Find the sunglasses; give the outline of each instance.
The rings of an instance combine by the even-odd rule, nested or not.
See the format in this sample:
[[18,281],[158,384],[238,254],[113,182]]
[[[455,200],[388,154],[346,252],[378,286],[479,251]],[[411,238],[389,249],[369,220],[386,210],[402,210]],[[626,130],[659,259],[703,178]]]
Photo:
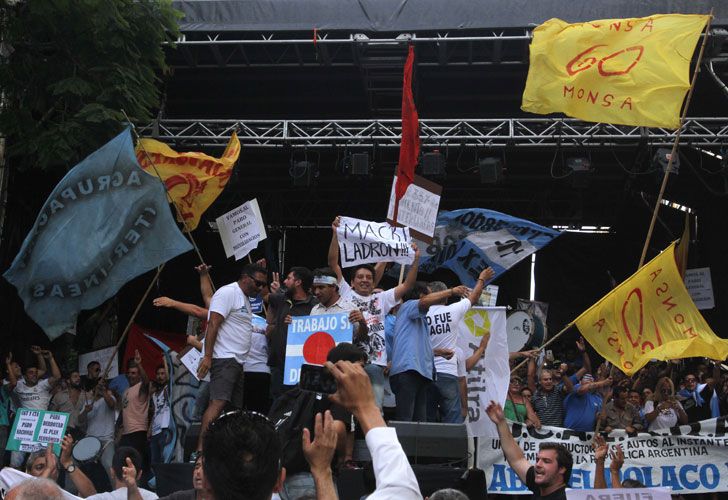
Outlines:
[[250,276],[248,276],[255,284],[257,287],[261,288],[267,285],[267,281],[264,281],[258,280]]
[[521,385],[522,383],[522,381],[515,379],[511,380],[510,379],[510,383],[514,385]]

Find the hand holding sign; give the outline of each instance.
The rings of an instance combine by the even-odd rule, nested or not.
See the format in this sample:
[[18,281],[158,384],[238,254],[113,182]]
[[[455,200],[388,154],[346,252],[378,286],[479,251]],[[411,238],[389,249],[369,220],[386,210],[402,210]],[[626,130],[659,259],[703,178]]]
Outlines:
[[390,226],[386,223],[378,223],[347,217],[337,217],[331,227],[335,229],[340,249],[341,261],[341,267],[352,267],[363,263],[386,262],[392,261],[408,265],[412,263],[417,253],[416,247],[412,247],[408,228]]

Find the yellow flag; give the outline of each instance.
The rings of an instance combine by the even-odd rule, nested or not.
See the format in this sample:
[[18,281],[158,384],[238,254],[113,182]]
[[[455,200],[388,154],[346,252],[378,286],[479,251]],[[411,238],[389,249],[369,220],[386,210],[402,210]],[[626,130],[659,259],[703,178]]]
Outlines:
[[675,242],[665,250],[576,319],[575,324],[583,335],[599,354],[630,376],[651,359],[665,360],[699,356],[722,360],[728,357],[728,341],[717,337],[705,321],[693,302],[678,271],[675,260]]
[[678,128],[680,112],[685,95],[690,86],[689,77],[690,62],[699,37],[710,16],[706,15],[669,14],[642,18],[612,19],[573,24],[569,24],[559,19],[552,19],[535,28],[530,49],[530,64],[521,110],[539,114],[558,112],[587,121],[651,127]]
[[150,139],[141,139],[136,148],[137,159],[144,170],[153,175],[160,175],[186,223],[187,228],[191,231],[195,229],[199,223],[202,214],[220,194],[231,176],[233,167],[239,156],[241,147],[237,136],[234,132],[221,158],[217,158],[195,152],[177,153],[162,142]]

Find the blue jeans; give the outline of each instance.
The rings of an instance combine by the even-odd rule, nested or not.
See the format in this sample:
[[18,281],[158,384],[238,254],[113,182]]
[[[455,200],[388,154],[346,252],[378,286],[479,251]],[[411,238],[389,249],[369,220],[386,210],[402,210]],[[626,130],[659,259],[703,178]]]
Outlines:
[[170,441],[172,437],[172,433],[170,429],[166,428],[161,430],[158,434],[151,436],[150,445],[150,463],[152,464],[164,463],[164,448]]
[[[316,498],[316,490],[313,477],[310,472],[299,472],[287,477],[279,494],[281,500],[296,500],[303,497]],[[335,487],[337,483],[334,481]]]
[[385,367],[383,366],[372,364],[366,364],[364,368],[369,377],[371,382],[375,400],[375,403],[381,412],[383,405],[385,380],[384,371]]
[[461,399],[460,394],[459,381],[457,377],[449,374],[442,374],[438,373],[436,381],[428,387],[427,420],[431,422],[453,423],[458,424],[463,422],[463,418],[461,414]]
[[423,422],[427,421],[427,389],[433,382],[412,369],[406,371],[390,376],[390,384],[395,395],[397,404],[395,412],[395,418],[399,421],[410,421]]
[[202,416],[204,413],[209,403],[209,382],[204,381],[200,381],[200,384],[197,390],[192,421],[198,422],[202,420]]

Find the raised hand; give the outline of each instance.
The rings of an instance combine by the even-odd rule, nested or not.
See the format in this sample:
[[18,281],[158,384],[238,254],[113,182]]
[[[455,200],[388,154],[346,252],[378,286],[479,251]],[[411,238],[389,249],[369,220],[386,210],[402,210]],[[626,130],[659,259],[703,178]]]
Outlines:
[[38,355],[42,353],[42,349],[39,346],[35,345],[31,345],[30,349],[32,353]]
[[583,338],[583,337],[576,341],[576,345],[580,352],[585,352],[586,348],[585,341]]
[[204,275],[209,274],[209,272],[212,268],[212,266],[210,266],[204,263],[203,263],[199,265],[194,267],[194,268],[200,275]]
[[125,461],[126,465],[122,465],[122,480],[128,489],[132,489],[136,488],[137,484],[137,471],[130,457],[127,457]]
[[599,461],[601,460],[605,460],[608,453],[608,446],[604,438],[600,434],[595,434],[593,439],[592,446],[594,452],[595,460]]
[[502,406],[494,401],[491,401],[487,408],[486,407],[486,412],[489,417],[496,425],[500,423],[505,421],[505,418]]
[[457,296],[462,297],[468,295],[469,291],[467,287],[463,285],[460,285],[453,288],[452,287],[452,292],[453,296]]
[[487,282],[492,279],[495,274],[494,270],[490,267],[485,268],[487,269],[482,270],[480,274],[478,279],[482,280],[485,282]]
[[361,365],[345,361],[339,361],[335,364],[326,361],[326,367],[335,379],[337,383],[337,389],[336,393],[329,396],[329,399],[352,413],[372,406],[376,407],[371,384],[369,377]]
[[280,288],[280,280],[279,273],[277,272],[273,272],[272,275],[272,280],[269,286],[271,293],[276,293]]
[[310,432],[307,428],[303,428],[302,439],[302,445],[304,456],[309,464],[312,473],[328,471],[336,449],[337,439],[337,434],[333,424],[333,417],[328,409],[324,415],[317,413],[315,417],[314,431],[315,437],[312,442]]
[[611,469],[616,471],[620,470],[624,463],[624,456],[623,451],[621,445],[616,445],[618,446],[613,447],[613,451],[610,454],[611,461],[610,468]]
[[175,302],[174,300],[168,297],[164,296],[160,297],[158,297],[154,299],[153,300],[153,305],[157,307],[172,307]]
[[62,441],[61,446],[60,462],[64,469],[73,464],[72,453],[74,442],[73,438],[70,434],[66,434]]

